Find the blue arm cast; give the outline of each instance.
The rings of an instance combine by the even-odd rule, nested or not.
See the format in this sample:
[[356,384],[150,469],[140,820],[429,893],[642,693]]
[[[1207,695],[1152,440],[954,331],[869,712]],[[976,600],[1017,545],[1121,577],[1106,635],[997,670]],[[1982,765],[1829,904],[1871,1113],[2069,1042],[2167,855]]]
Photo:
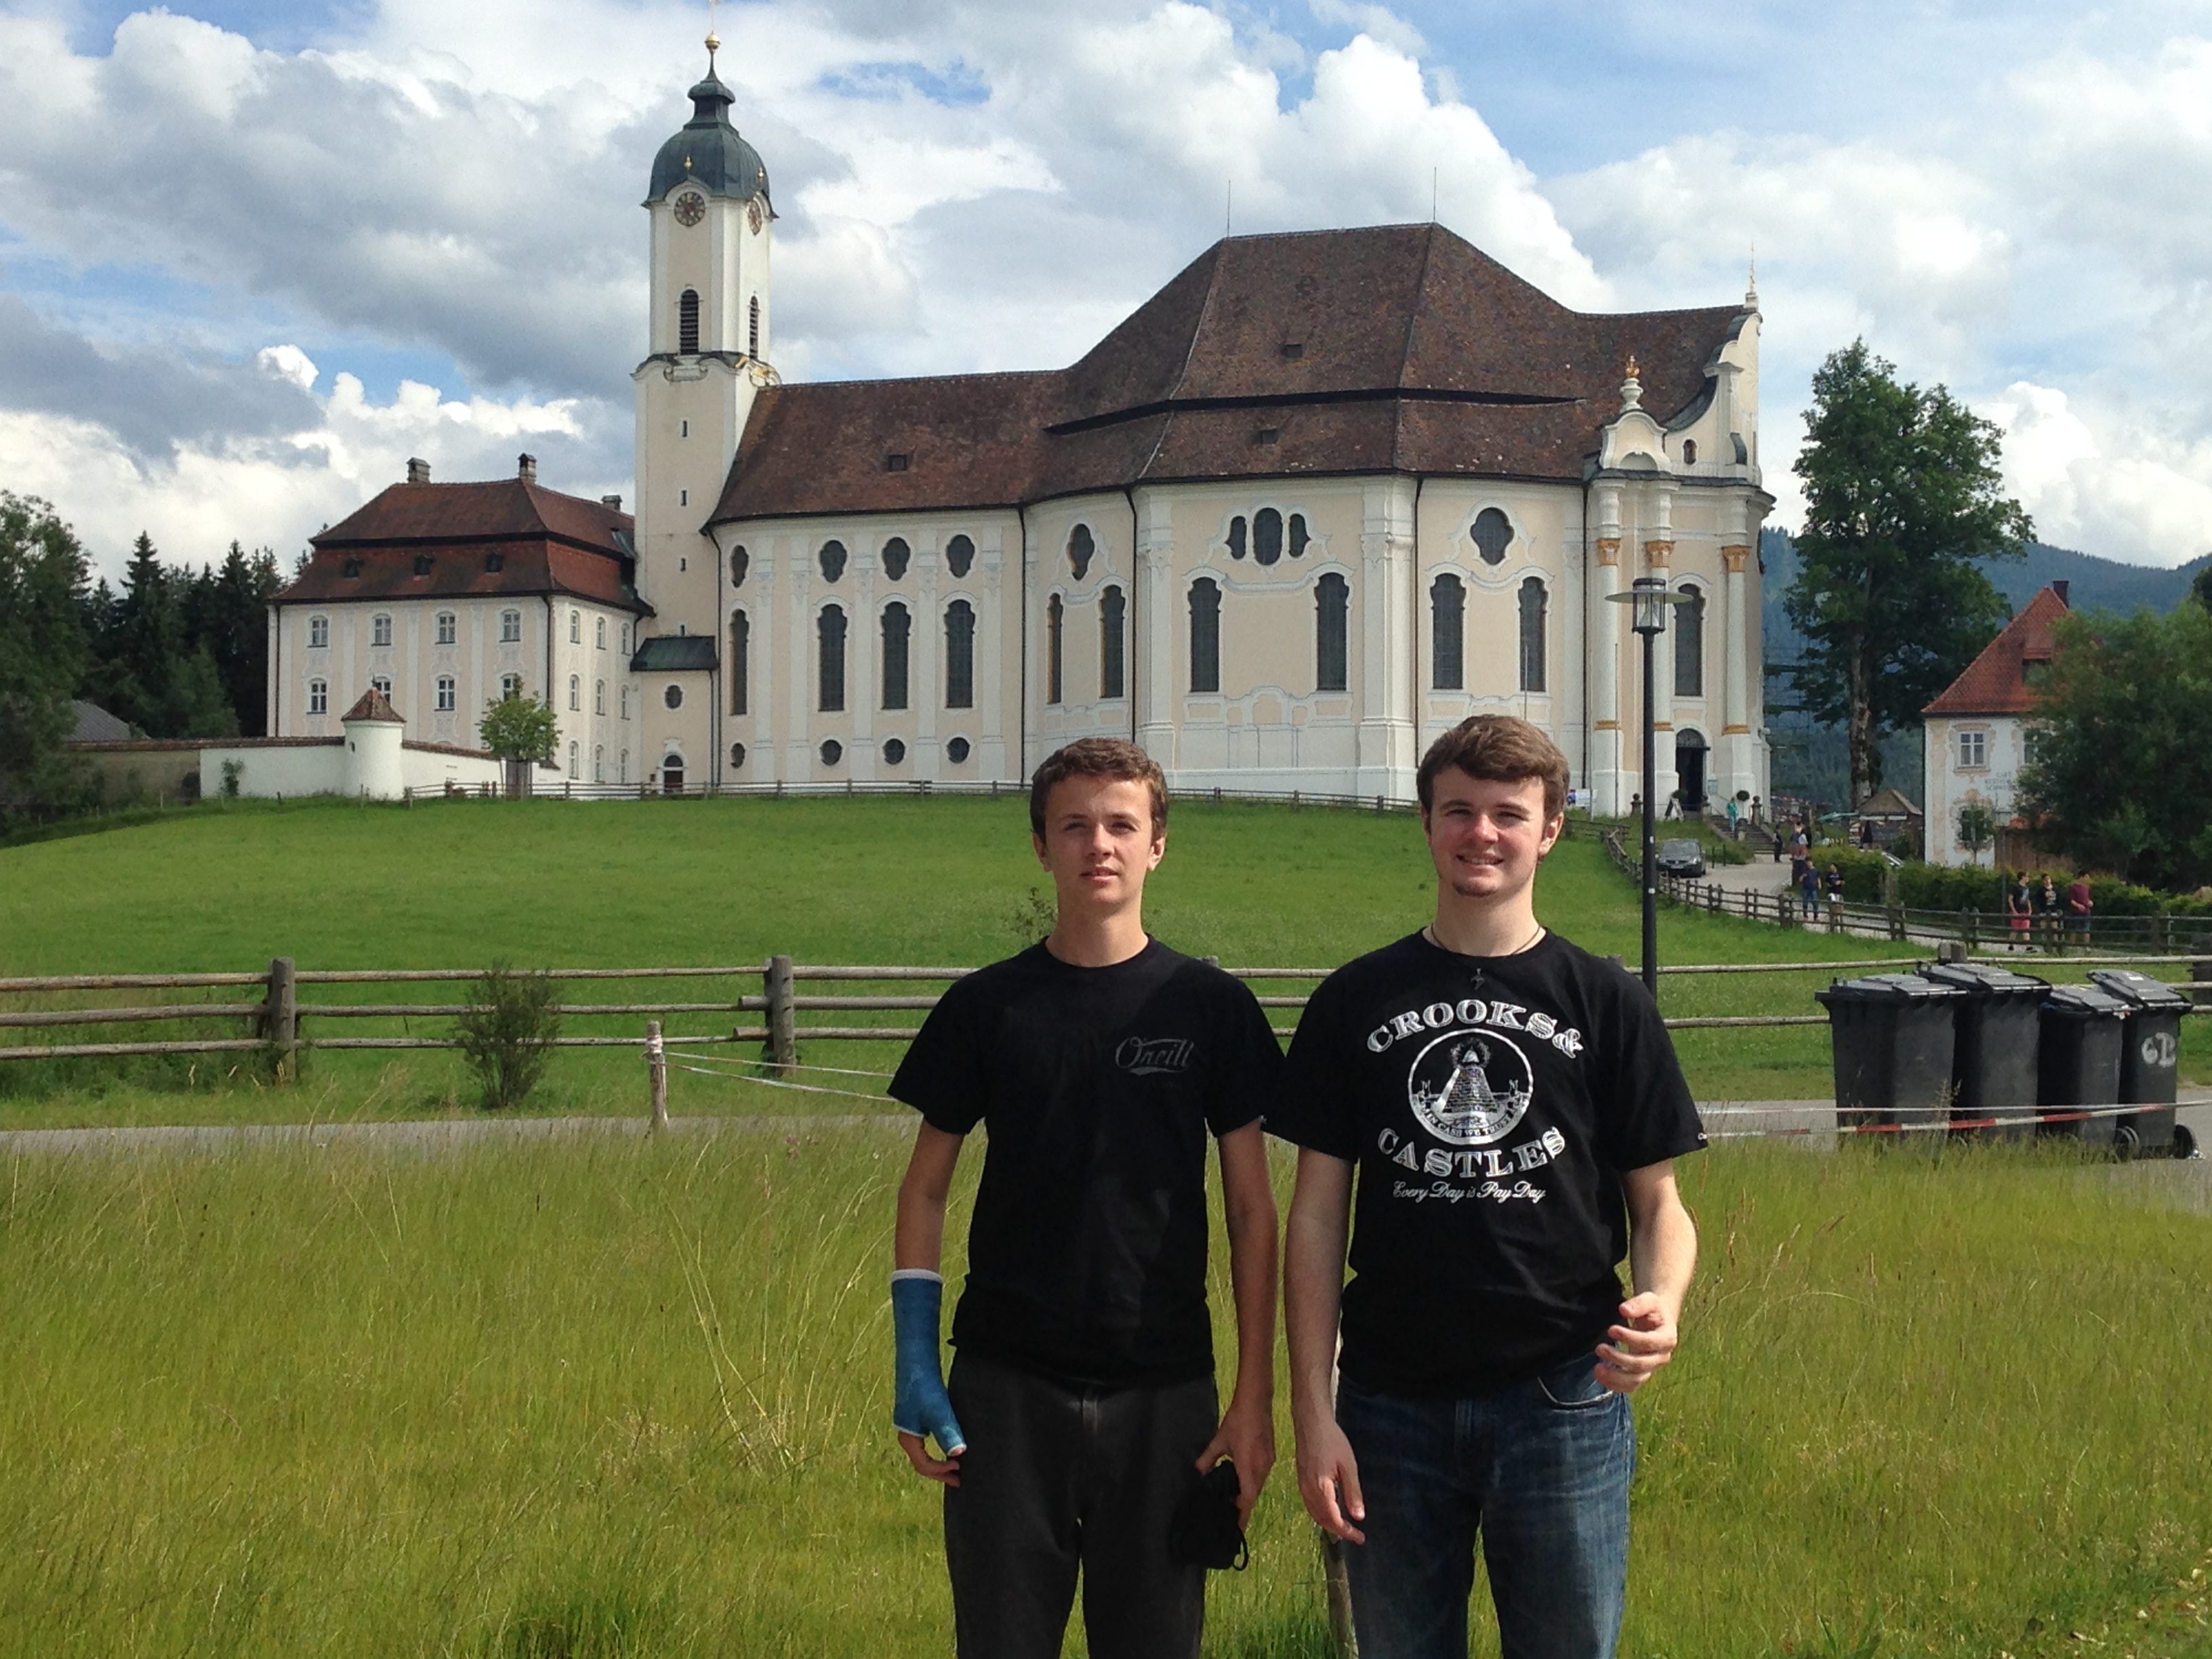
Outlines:
[[902,1432],[934,1437],[943,1457],[952,1458],[966,1449],[966,1442],[943,1384],[939,1350],[942,1279],[934,1273],[908,1269],[894,1272],[890,1288],[896,1346],[893,1425]]

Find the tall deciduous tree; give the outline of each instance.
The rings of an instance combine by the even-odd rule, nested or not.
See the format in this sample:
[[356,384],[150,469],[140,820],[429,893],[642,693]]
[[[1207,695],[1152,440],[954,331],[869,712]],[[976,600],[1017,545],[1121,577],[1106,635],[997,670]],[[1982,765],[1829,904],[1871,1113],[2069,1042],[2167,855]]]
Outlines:
[[75,536],[44,501],[0,490],[0,781],[15,799],[54,801],[73,793],[76,784],[60,747],[74,728],[73,699],[88,652],[81,622],[87,599],[88,562]]
[[2163,616],[2144,609],[2126,618],[2094,612],[2062,618],[2056,630],[2057,655],[2038,689],[2038,714],[2020,793],[2043,844],[2155,887],[2189,889],[2212,881],[2212,611],[2188,603]]
[[550,703],[519,695],[488,702],[479,722],[478,737],[485,748],[503,759],[538,763],[551,760],[557,735],[556,718]]
[[1881,785],[1881,737],[1906,724],[1968,664],[2007,619],[2007,609],[1976,561],[2021,555],[2033,530],[2027,512],[2001,492],[1998,428],[1961,406],[1941,385],[1929,391],[1905,383],[1861,340],[1830,356],[1814,376],[1807,444],[1796,465],[1807,495],[1804,530],[1796,540],[1802,567],[1785,600],[1790,617],[1808,643],[1791,677],[1805,707],[1820,720],[1845,726],[1854,805]]

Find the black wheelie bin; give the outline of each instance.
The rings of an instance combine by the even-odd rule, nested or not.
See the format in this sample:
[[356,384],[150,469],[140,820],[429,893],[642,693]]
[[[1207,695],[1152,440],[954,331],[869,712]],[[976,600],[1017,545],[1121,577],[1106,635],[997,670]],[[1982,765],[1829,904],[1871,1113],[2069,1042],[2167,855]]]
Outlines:
[[1915,1126],[1924,1129],[1948,1124],[1952,1114],[1955,1012],[1966,999],[1962,990],[1911,974],[1884,974],[1836,981],[1814,995],[1830,1014],[1838,1127],[1846,1133],[1868,1125]]
[[2179,1050],[2182,1020],[2191,1004],[2178,990],[2150,975],[2129,969],[2092,969],[2090,980],[2128,1006],[2124,1030],[2118,1101],[2124,1104],[2142,1103],[2161,1109],[2115,1119],[2114,1146],[2123,1158],[2142,1153],[2170,1154],[2174,1149]]
[[2036,1133],[2039,1011],[2049,982],[1994,963],[1937,963],[1918,970],[1921,977],[1962,990],[1966,999],[1957,1006],[1954,1073],[1954,1123],[1991,1118],[2015,1120],[1995,1127],[1972,1126],[1960,1131],[1979,1139],[2031,1139]]
[[2069,1108],[2108,1108],[2118,1103],[2122,1038],[2129,1006],[2104,990],[2092,985],[2052,987],[2041,1003],[2038,1099],[2045,1116],[2043,1133],[2079,1139],[2089,1146],[2108,1147],[2112,1144],[2114,1118],[2111,1113],[2084,1117],[2070,1115]]

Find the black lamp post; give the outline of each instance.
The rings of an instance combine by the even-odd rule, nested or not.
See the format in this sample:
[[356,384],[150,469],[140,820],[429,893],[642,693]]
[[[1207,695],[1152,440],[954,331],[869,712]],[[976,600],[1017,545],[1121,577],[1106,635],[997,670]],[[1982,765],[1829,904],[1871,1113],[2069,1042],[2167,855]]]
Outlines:
[[1632,626],[1643,640],[1642,943],[1642,980],[1656,1002],[1657,961],[1656,883],[1654,641],[1665,629],[1669,606],[1689,602],[1686,596],[1670,592],[1665,577],[1650,575],[1636,578],[1629,592],[1607,595],[1608,601],[1632,606]]

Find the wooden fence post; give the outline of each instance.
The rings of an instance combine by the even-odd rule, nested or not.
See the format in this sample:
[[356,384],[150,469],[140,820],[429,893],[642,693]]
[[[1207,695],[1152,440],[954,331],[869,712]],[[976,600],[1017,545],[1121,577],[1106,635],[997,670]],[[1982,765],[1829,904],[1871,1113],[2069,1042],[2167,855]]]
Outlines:
[[769,957],[764,975],[771,1061],[775,1069],[787,1072],[796,1066],[796,1051],[793,964],[790,955],[780,954]]
[[646,1050],[648,1070],[650,1097],[650,1128],[656,1132],[667,1129],[668,1124],[666,1065],[660,1021],[647,1021]]
[[1842,902],[1838,900],[1831,900],[1828,905],[1827,931],[1832,934],[1840,933],[1843,930],[1843,918]]
[[295,962],[291,957],[271,958],[269,974],[269,991],[263,1017],[263,1033],[275,1054],[276,1079],[282,1083],[295,1080],[298,1021]]
[[1936,947],[1936,958],[1941,963],[1962,963],[1967,959],[1967,942],[1963,941],[1939,941]]
[[1327,1534],[1316,1529],[1322,1560],[1328,1617],[1334,1650],[1340,1659],[1358,1659],[1358,1644],[1352,1620],[1351,1597],[1342,1544]]

